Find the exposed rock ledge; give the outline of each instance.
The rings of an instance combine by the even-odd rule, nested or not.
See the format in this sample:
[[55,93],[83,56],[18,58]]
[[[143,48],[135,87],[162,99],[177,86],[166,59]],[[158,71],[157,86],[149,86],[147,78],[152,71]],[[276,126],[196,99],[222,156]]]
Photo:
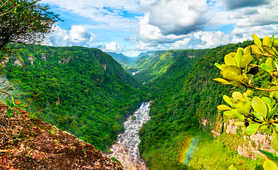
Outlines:
[[122,169],[121,165],[114,162],[97,150],[91,145],[80,140],[76,137],[68,133],[58,129],[55,126],[45,123],[38,119],[30,119],[29,114],[25,112],[18,114],[13,114],[10,119],[6,116],[5,109],[0,110],[0,169],[6,170],[19,169],[34,169],[38,170],[51,169],[64,170],[83,169],[81,170],[90,169],[99,169],[103,170],[107,169],[111,170],[115,169],[118,170]]

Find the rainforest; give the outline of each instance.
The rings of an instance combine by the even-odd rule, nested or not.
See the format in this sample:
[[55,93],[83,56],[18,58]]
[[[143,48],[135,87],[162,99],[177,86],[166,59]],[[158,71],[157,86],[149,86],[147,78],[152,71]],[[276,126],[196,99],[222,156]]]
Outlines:
[[[201,0],[199,4],[188,1],[174,0],[170,1],[158,0],[151,1],[135,0],[120,2],[116,0],[110,3],[96,0],[96,3],[84,1],[76,2],[70,0],[66,2],[48,0],[34,1],[0,1],[0,38],[0,78],[1,84],[0,95],[0,146],[0,168],[11,168],[28,169],[52,168],[54,164],[44,162],[54,160],[53,154],[58,155],[57,160],[70,159],[65,164],[57,163],[62,170],[66,165],[74,169],[113,169],[142,170],[227,169],[231,170],[242,169],[258,169],[271,170],[278,169],[278,95],[277,91],[278,63],[278,27],[276,14],[278,1],[257,1]],[[54,144],[55,151],[51,151],[49,142],[43,145],[49,149],[39,147],[37,155],[50,154],[41,159],[34,154],[35,137],[43,138],[45,143],[55,137]],[[11,122],[27,123],[19,129]],[[67,135],[74,136],[81,144],[77,144]],[[75,163],[72,154],[81,155]],[[24,153],[24,158],[19,158],[18,153]],[[31,144],[23,147],[22,141]],[[46,130],[49,137],[43,136]],[[100,159],[94,162],[89,159]]]

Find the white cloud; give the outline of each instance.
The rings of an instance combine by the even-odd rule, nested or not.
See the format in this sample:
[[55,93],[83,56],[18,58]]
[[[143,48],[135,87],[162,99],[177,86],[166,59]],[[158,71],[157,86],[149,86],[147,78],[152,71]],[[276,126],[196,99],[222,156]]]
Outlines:
[[44,43],[45,44],[55,46],[82,46],[91,47],[93,46],[93,42],[95,38],[95,36],[94,34],[89,32],[84,26],[78,25],[73,25],[70,30],[65,30],[59,27],[60,26],[55,26],[53,29],[53,31],[46,39]]
[[118,43],[114,42],[115,41],[111,41],[110,43],[105,44],[105,46],[103,50],[109,52],[121,52],[121,48]]
[[[70,0],[65,1],[59,0],[42,0],[42,2],[46,2],[59,7],[62,11],[64,10],[87,18],[91,21],[91,25],[85,26],[74,26],[68,31],[57,27],[56,30],[49,39],[52,44],[61,46],[76,45],[101,48],[106,51],[123,52],[130,55],[136,55],[138,51],[186,48],[209,48],[228,43],[234,43],[252,38],[251,35],[256,32],[260,37],[274,33],[278,33],[278,0],[264,0],[260,1],[256,0],[251,4],[250,0],[198,0],[198,2],[191,0],[93,0],[78,0],[80,1]],[[95,35],[89,32],[86,28],[104,32],[109,30],[111,34],[120,31],[125,33],[126,37],[122,37],[122,39],[111,36],[111,39],[106,39],[100,38],[101,42],[95,42]],[[140,17],[131,16],[131,13],[137,13]],[[222,26],[229,27],[229,30],[221,29]]]
[[146,12],[145,13],[145,17],[148,17],[148,23],[160,29],[163,34],[175,34],[177,35],[184,34],[198,30],[202,28],[206,20],[203,15],[206,11],[207,7],[206,0],[198,0],[198,2],[190,0],[153,0],[147,3],[146,0],[141,0],[141,4],[145,7]]
[[122,12],[125,11],[136,13],[139,7],[136,0],[93,0],[95,1],[89,0],[77,0],[79,1],[73,0],[42,0],[41,3],[46,3],[58,6],[61,10],[69,11],[80,16],[85,17],[89,19],[93,22],[95,22],[95,27],[110,29],[112,28],[121,30],[122,29],[128,30],[131,29],[135,30],[137,22],[137,18],[128,18],[124,17]]

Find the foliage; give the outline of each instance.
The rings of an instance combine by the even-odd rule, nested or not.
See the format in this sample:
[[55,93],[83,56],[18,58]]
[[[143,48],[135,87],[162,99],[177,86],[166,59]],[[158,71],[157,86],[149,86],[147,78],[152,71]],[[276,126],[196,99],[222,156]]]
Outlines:
[[[167,51],[162,51],[150,52],[141,54],[138,58],[135,66],[131,66],[127,69],[133,72],[137,72],[137,74],[133,76],[137,80],[142,83],[149,83],[153,81],[159,82],[154,79],[157,79],[165,73],[170,69],[174,69],[174,65],[178,63],[178,62],[182,62],[184,64],[184,68],[185,70],[189,70],[190,69],[192,65],[192,61],[197,59],[201,56],[205,54],[207,50],[171,50]],[[170,78],[170,75],[168,75],[168,78]],[[156,86],[155,84],[154,87]]]
[[[253,35],[255,45],[246,46],[245,49],[239,47],[236,53],[233,52],[226,55],[224,59],[225,64],[215,64],[221,71],[222,78],[213,79],[223,84],[230,84],[236,86],[243,86],[248,89],[245,93],[233,92],[231,98],[225,95],[223,97],[224,101],[229,105],[219,105],[218,110],[222,112],[226,118],[239,120],[234,124],[242,127],[247,135],[251,135],[258,132],[272,134],[272,147],[278,152],[278,114],[277,110],[278,106],[277,103],[278,85],[277,81],[278,71],[278,47],[278,39],[273,36],[271,38],[267,36],[263,38],[262,42],[257,35]],[[264,168],[267,169],[278,165],[273,164],[267,158],[264,164]],[[254,94],[250,89],[255,90]]]
[[55,125],[64,130],[71,132],[75,135],[99,148],[97,149],[106,150],[116,140],[117,134],[123,130],[122,122],[129,113],[133,112],[143,99],[141,92],[136,81],[123,70],[121,66],[112,59],[112,57],[97,49],[93,49],[78,47],[53,47],[30,45],[25,46],[17,45],[12,47],[17,49],[16,56],[21,56],[24,62],[23,66],[16,65],[19,61],[15,58],[11,57],[8,65],[6,66],[5,71],[7,78],[21,89],[21,99],[27,103],[29,107],[28,111],[33,112],[41,119]]
[[[219,170],[250,169],[250,170],[259,169],[261,161],[249,159],[237,154],[237,152],[227,147],[221,138],[214,139],[210,136],[204,135],[206,134],[201,134],[199,138],[199,141],[195,150],[192,156],[192,158],[188,165],[190,167],[194,169],[200,169],[215,170],[215,169]],[[229,142],[236,142],[238,141],[233,141],[229,140]]]
[[[224,87],[211,80],[219,75],[217,69],[214,65],[215,62],[221,62],[226,53],[233,51],[239,47],[245,47],[252,43],[248,40],[247,42],[222,46],[213,49],[209,49],[195,60],[189,60],[188,62],[186,55],[181,55],[167,71],[154,81],[146,85],[150,88],[149,93],[152,99],[150,115],[152,119],[146,124],[145,124],[140,132],[140,136],[141,142],[139,146],[140,151],[147,162],[151,170],[154,166],[158,167],[150,159],[151,157],[155,157],[155,150],[157,153],[162,152],[161,148],[163,145],[168,146],[169,150],[175,150],[175,146],[171,145],[173,143],[179,143],[174,138],[184,133],[193,131],[195,133],[200,131],[198,127],[202,128],[204,126],[200,124],[201,119],[207,119],[208,121],[207,126],[213,126],[216,116],[217,111],[216,107],[222,100],[222,95],[231,91],[231,87]],[[160,163],[161,165],[168,163],[172,165],[177,164],[176,160],[170,159],[173,155],[169,154],[172,152],[163,152],[162,158]],[[167,162],[166,160],[173,160]],[[147,157],[143,155],[149,155]],[[163,169],[162,166],[159,168]]]
[[9,43],[32,43],[40,41],[48,33],[49,33],[54,23],[59,20],[58,16],[51,12],[48,7],[38,2],[41,0],[0,0],[0,23],[1,21],[0,30],[0,50]]
[[114,59],[124,67],[128,66],[133,65],[136,63],[137,59],[137,57],[128,57],[122,54],[111,52],[107,52],[107,54],[111,55]]
[[26,106],[19,101],[14,99],[14,97],[10,95],[8,100],[7,98],[6,101],[5,105],[1,105],[0,107],[5,108],[7,116],[9,117],[7,118],[11,118],[12,117],[12,113],[19,113],[19,109],[24,109]]

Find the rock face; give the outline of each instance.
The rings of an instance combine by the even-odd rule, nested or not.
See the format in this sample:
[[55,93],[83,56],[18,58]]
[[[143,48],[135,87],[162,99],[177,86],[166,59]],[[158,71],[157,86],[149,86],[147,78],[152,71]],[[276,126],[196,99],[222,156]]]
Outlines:
[[117,141],[110,149],[113,152],[108,156],[113,157],[114,157],[121,162],[121,163],[126,170],[146,170],[148,169],[144,161],[140,156],[140,154],[138,146],[140,142],[139,135],[139,130],[142,128],[143,124],[147,122],[150,118],[149,114],[150,108],[150,103],[143,103],[140,107],[133,115],[128,118],[124,125],[125,130],[124,133],[120,134]]
[[[237,148],[238,155],[239,154],[245,157],[247,157],[253,159],[257,158],[258,155],[263,155],[258,151],[260,150],[264,150],[273,153],[278,153],[272,148],[271,143],[271,136],[266,134],[257,133],[250,136],[246,136],[243,132],[242,136],[243,140],[243,144],[240,144]],[[236,120],[229,120],[228,122],[224,123],[225,131],[225,133],[232,135],[235,135],[237,132],[238,126],[234,125],[235,121]],[[219,129],[221,129],[221,126],[218,124],[214,130],[212,132],[214,137],[219,136],[220,134]]]
[[22,111],[18,114],[12,112],[12,117],[8,118],[6,114],[6,107],[1,104],[0,117],[0,170],[17,169],[26,169],[45,170],[50,169],[65,170],[78,169],[82,170],[91,169],[109,170],[113,169],[118,170],[122,169],[121,165],[117,164],[97,150],[91,145],[80,140],[71,134],[58,129],[55,126],[45,123],[38,119],[31,119],[28,113]]

